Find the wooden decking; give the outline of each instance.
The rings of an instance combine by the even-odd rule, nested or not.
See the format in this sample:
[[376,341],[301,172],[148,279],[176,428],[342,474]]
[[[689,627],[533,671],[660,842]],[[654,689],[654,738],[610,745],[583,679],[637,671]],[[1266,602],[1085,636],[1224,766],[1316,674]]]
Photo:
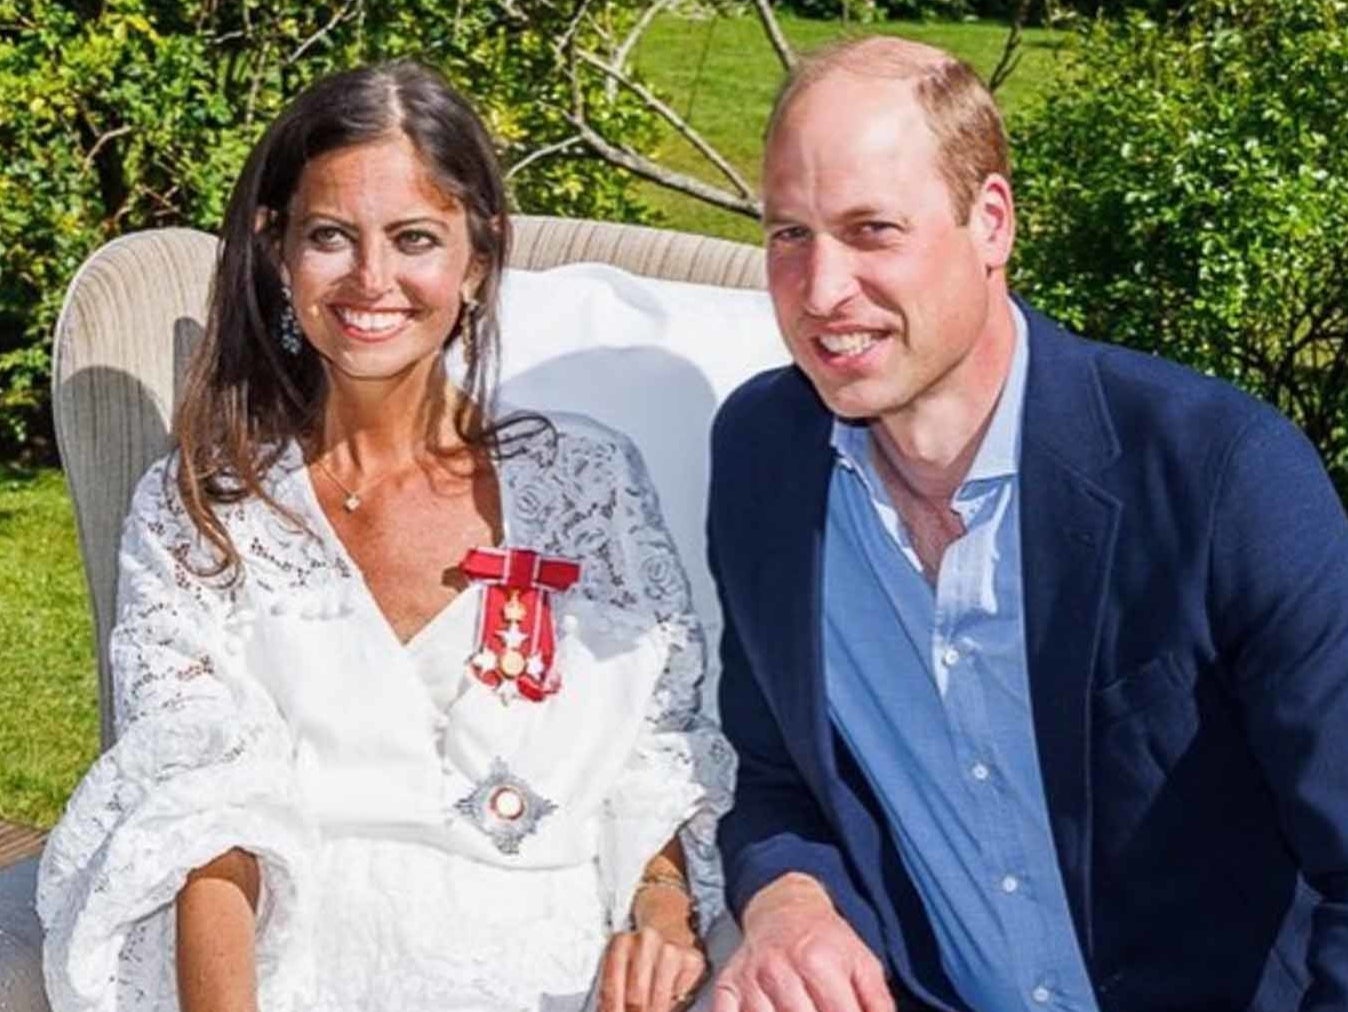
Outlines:
[[44,831],[0,820],[0,869],[39,852],[47,835]]

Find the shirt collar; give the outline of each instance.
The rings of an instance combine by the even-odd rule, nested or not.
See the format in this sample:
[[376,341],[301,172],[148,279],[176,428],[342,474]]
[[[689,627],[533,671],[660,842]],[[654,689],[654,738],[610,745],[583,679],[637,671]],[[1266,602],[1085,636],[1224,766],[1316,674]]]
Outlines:
[[[991,420],[964,482],[1016,475],[1018,467],[1024,396],[1028,367],[1029,347],[1027,322],[1019,306],[1010,301],[1015,333],[1013,354],[1009,370]],[[869,425],[867,421],[854,421],[835,418],[831,435],[831,445],[840,459],[865,474],[869,472],[870,450]]]

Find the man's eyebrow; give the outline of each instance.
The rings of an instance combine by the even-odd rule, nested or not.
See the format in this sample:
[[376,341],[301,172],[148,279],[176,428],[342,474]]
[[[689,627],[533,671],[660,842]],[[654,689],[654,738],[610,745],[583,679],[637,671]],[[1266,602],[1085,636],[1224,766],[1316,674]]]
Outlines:
[[856,224],[871,221],[882,221],[891,223],[905,230],[911,228],[911,218],[891,208],[886,208],[876,205],[861,205],[849,209],[841,215],[840,220],[847,224]]

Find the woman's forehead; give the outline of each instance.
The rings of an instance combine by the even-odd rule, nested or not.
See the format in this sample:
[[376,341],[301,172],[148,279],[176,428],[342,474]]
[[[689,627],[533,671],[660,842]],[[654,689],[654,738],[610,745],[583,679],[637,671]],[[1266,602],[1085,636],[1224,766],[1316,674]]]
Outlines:
[[415,210],[414,217],[437,216],[452,218],[463,214],[462,202],[441,181],[431,165],[405,136],[397,135],[328,151],[311,159],[304,166],[291,202],[292,214],[344,214],[398,219]]

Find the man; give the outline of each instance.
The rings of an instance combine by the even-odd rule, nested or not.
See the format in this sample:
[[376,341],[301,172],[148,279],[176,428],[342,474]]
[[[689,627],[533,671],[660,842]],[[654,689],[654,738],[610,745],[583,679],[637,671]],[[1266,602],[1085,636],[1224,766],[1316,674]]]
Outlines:
[[1348,523],[1313,449],[1287,420],[1230,387],[1159,360],[1076,338],[1007,294],[1015,215],[1003,128],[990,97],[969,69],[944,53],[902,41],[850,42],[803,63],[783,90],[769,128],[763,173],[769,288],[795,367],[754,378],[728,401],[715,427],[709,533],[724,609],[722,720],[742,759],[736,806],[721,828],[729,897],[745,939],[716,982],[716,1012],[880,1012],[913,1001],[939,1009],[1006,1010],[1348,1010]]

